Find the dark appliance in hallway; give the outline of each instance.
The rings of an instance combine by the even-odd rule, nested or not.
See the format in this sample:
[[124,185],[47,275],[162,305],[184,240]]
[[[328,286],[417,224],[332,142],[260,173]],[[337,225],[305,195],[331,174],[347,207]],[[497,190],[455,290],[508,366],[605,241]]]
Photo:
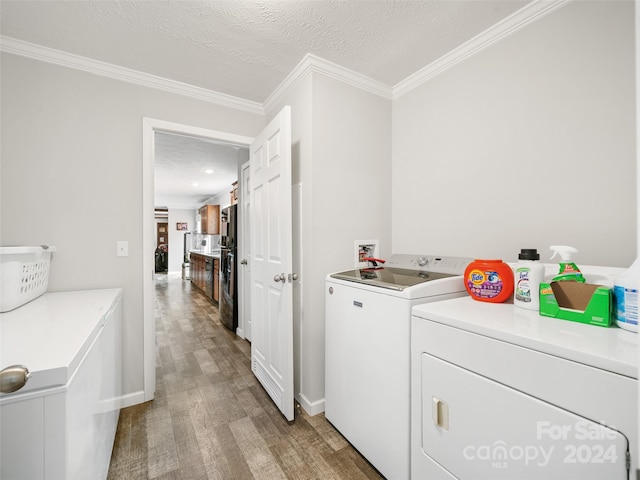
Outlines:
[[207,257],[205,261],[205,294],[209,299],[213,299],[214,285],[214,262],[213,258]]
[[220,272],[221,279],[220,280],[221,288],[219,309],[221,322],[225,326],[235,332],[238,324],[237,289],[236,261],[237,247],[237,205],[232,205],[221,210],[221,235],[220,242],[221,246],[220,257],[221,261]]

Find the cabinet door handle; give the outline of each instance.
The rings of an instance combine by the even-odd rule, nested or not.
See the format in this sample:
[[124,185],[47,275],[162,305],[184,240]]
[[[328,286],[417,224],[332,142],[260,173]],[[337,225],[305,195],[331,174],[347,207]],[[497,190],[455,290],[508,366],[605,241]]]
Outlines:
[[438,398],[434,396],[432,399],[432,418],[436,426],[441,428],[446,431],[450,430],[449,429],[449,408],[447,403]]

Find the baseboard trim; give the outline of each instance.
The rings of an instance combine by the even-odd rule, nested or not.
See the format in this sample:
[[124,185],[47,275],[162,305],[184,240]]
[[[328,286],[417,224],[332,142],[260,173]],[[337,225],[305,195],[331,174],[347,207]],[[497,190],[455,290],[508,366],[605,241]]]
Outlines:
[[296,395],[296,400],[307,414],[310,416],[314,416],[321,413],[325,412],[325,400],[324,398],[312,402],[308,399],[302,394]]
[[145,402],[145,397],[143,390],[131,393],[124,395],[119,398],[119,405],[120,409],[127,408],[127,407],[143,403]]

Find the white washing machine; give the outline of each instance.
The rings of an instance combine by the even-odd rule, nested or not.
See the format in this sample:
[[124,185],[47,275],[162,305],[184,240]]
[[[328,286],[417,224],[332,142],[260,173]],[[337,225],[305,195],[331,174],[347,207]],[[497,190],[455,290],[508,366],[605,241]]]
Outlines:
[[467,295],[462,276],[466,267],[473,259],[467,258],[395,254],[381,267],[359,269],[331,274],[326,278],[325,343],[325,416],[357,450],[388,480],[403,480],[409,478],[410,464],[410,339],[411,309],[414,305]]
[[413,309],[411,351],[411,478],[439,480],[586,479],[599,480],[628,479],[639,463],[634,455],[638,450],[638,401],[637,334],[614,327],[606,328],[540,316],[536,312],[520,309],[510,303],[498,304],[482,303],[467,297],[418,306]]

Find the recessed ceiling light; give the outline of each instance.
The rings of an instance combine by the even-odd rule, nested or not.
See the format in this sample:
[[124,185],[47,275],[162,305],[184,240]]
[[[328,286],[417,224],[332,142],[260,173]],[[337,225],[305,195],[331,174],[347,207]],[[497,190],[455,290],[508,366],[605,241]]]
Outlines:
[[194,188],[195,187],[199,186],[199,183],[198,182],[194,182],[191,184]]
[[204,169],[204,173],[209,174],[215,173],[214,172],[214,170],[210,168],[206,168],[208,169]]

